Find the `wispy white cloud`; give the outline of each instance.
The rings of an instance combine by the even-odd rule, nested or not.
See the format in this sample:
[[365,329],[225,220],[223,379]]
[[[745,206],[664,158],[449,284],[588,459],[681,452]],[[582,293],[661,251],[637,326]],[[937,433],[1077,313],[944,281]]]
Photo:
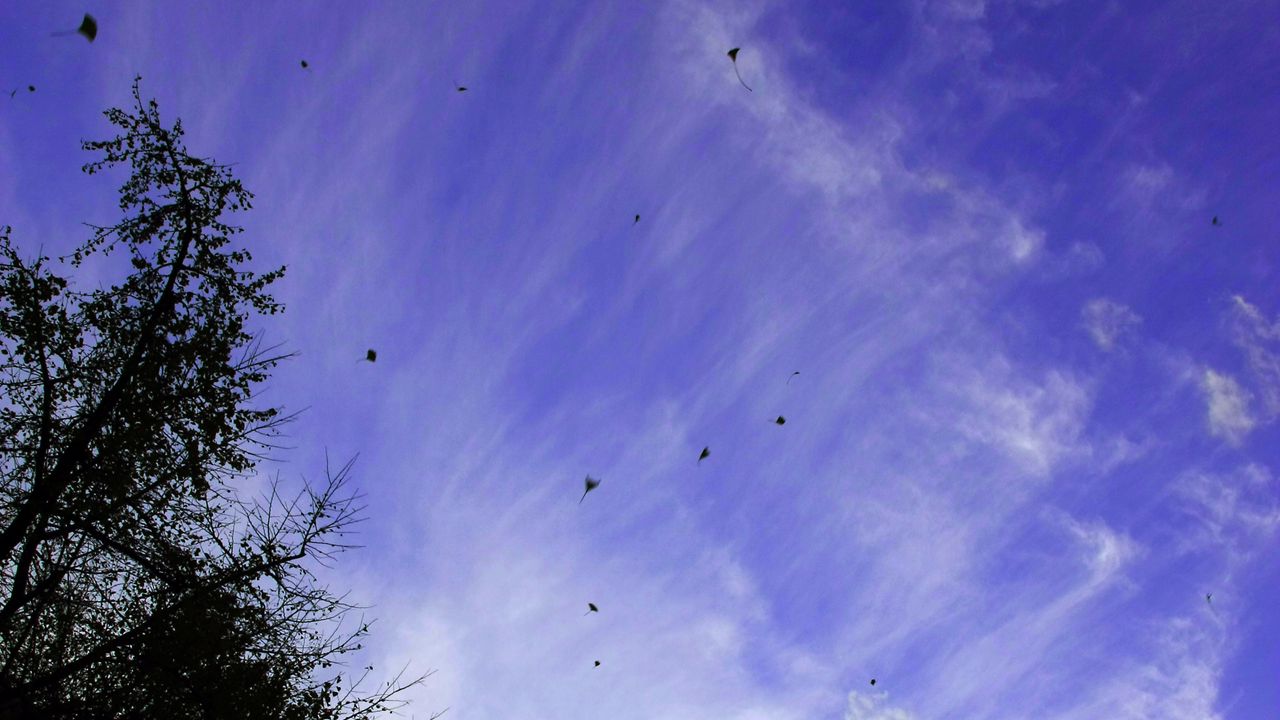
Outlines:
[[1277,494],[1277,483],[1270,470],[1263,465],[1250,463],[1228,473],[1192,472],[1180,477],[1174,488],[1181,502],[1180,509],[1194,517],[1196,522],[1183,541],[1184,546],[1194,550],[1215,549],[1225,552],[1233,565],[1243,562],[1259,542],[1280,528],[1280,501]]
[[[1114,588],[1141,549],[1132,538],[1097,521],[1081,521],[1062,514],[1053,514],[1048,525],[1059,536],[1070,540],[1059,557],[1058,581],[1022,587],[1015,598],[990,599],[1001,612],[985,622],[976,618],[965,638],[948,641],[937,649],[939,657],[932,659],[926,716],[1001,717],[1007,708],[1019,705],[1019,694],[1033,693],[1039,702],[1048,705],[1059,693],[1045,688],[1056,675],[1069,676],[1076,669],[1047,664],[1079,645],[1078,633],[1085,633],[1099,610],[1097,604],[1107,590]],[[1008,652],[1016,646],[1018,653]]]
[[[892,96],[872,97],[854,118],[834,118],[815,107],[785,76],[785,49],[758,44],[738,59],[743,72],[760,79],[763,91],[749,96],[706,69],[707,63],[751,33],[752,26],[769,5],[765,2],[746,6],[683,0],[667,5],[668,23],[679,30],[666,39],[678,61],[672,71],[686,79],[690,96],[710,96],[748,122],[725,123],[737,145],[766,162],[802,199],[821,198],[820,231],[851,255],[846,267],[859,280],[895,278],[905,293],[920,285],[933,285],[952,298],[977,294],[984,280],[1020,271],[1038,257],[1047,237],[1015,204],[976,183],[959,180],[938,166],[908,167],[901,159],[912,127],[920,123],[921,113]],[[931,54],[956,42],[952,33],[928,30],[909,63],[911,72],[925,72],[940,60]],[[927,12],[929,28],[960,24],[985,37],[969,15],[969,3],[953,8],[948,5]],[[917,214],[910,207],[922,197],[940,198],[943,209],[921,227],[905,229],[900,218]]]
[[1065,518],[1066,527],[1081,544],[1084,550],[1085,561],[1090,571],[1090,578],[1085,587],[1090,592],[1113,579],[1123,566],[1133,558],[1137,552],[1137,546],[1132,539],[1111,529],[1100,522],[1086,523],[1070,518]]
[[957,372],[958,387],[964,390],[969,405],[957,423],[964,434],[999,449],[1017,462],[1024,471],[1035,477],[1046,477],[1059,461],[1070,455],[1088,451],[1080,436],[1092,401],[1086,385],[1059,371],[1051,371],[1034,380],[1018,377],[1007,360],[1001,358],[985,367],[979,366]]
[[1127,333],[1141,323],[1141,318],[1127,306],[1105,298],[1097,298],[1086,302],[1081,312],[1083,324],[1098,347],[1105,351],[1113,349],[1121,338]]
[[844,720],[914,720],[916,716],[903,709],[889,705],[888,700],[888,693],[883,692],[875,693],[866,693],[855,691],[851,691],[848,696],[848,704],[844,716]]
[[1190,180],[1182,176],[1167,162],[1131,164],[1124,172],[1122,178],[1123,200],[1144,217],[1151,217],[1164,211],[1175,211],[1179,216],[1198,209],[1205,204],[1205,191]]
[[1201,620],[1185,617],[1176,617],[1143,629],[1149,639],[1140,642],[1151,647],[1146,660],[1127,660],[1109,677],[1100,677],[1093,687],[1081,691],[1072,707],[1044,716],[1062,720],[1091,720],[1102,717],[1124,720],[1217,720],[1223,716],[1217,710],[1218,690],[1221,675],[1222,649],[1219,632],[1206,628]]
[[1175,184],[1175,175],[1172,167],[1167,164],[1151,165],[1142,164],[1130,167],[1127,174],[1127,183],[1132,198],[1144,206],[1149,206],[1157,202]]
[[1210,433],[1224,439],[1233,444],[1239,444],[1255,426],[1256,422],[1249,410],[1251,394],[1239,385],[1235,379],[1228,375],[1206,368],[1203,373],[1201,384],[1207,403],[1207,420]]
[[1280,317],[1273,321],[1268,320],[1260,309],[1238,294],[1232,297],[1231,325],[1233,341],[1244,353],[1267,419],[1273,419],[1280,414]]

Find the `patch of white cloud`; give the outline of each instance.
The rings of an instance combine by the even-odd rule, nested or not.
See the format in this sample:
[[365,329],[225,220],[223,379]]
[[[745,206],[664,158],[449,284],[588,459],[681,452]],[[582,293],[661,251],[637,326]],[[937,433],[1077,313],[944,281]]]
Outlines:
[[1130,166],[1127,176],[1127,181],[1132,197],[1146,205],[1154,204],[1163,194],[1173,187],[1175,180],[1174,170],[1167,164],[1153,165],[1143,165]]
[[1269,421],[1280,414],[1280,318],[1269,320],[1258,307],[1250,303],[1243,296],[1235,295],[1232,299],[1231,324],[1233,342],[1244,352],[1257,394],[1261,399],[1262,410]]
[[1257,423],[1250,411],[1251,394],[1229,375],[1206,368],[1203,372],[1201,384],[1207,402],[1207,420],[1209,432],[1213,435],[1222,438],[1232,444],[1240,444]]
[[[1222,719],[1220,689],[1224,667],[1240,638],[1234,632],[1245,619],[1238,592],[1246,585],[1242,570],[1271,551],[1280,523],[1280,498],[1272,471],[1259,463],[1247,462],[1230,471],[1195,470],[1179,475],[1157,507],[1159,513],[1176,518],[1176,534],[1152,548],[1152,561],[1166,564],[1177,594],[1184,595],[1180,610],[1144,622],[1139,643],[1147,652],[1125,659],[1113,677],[1102,678],[1096,689],[1066,712],[1048,716],[1082,720],[1103,716],[1134,720],[1171,717],[1177,720]],[[1212,592],[1212,602],[1206,601],[1203,594]]]
[[1076,241],[1061,249],[1042,248],[1041,255],[1045,261],[1040,264],[1040,277],[1048,281],[1053,281],[1090,275],[1100,270],[1106,263],[1106,256],[1098,245],[1092,242]]
[[[1104,716],[1132,720],[1169,717],[1178,720],[1218,719],[1222,717],[1220,690],[1224,668],[1240,638],[1234,632],[1245,618],[1238,593],[1245,585],[1242,570],[1272,550],[1280,521],[1280,503],[1274,475],[1263,465],[1249,461],[1231,471],[1220,472],[1197,470],[1179,475],[1155,507],[1160,514],[1176,519],[1168,529],[1177,533],[1152,545],[1147,562],[1167,568],[1162,577],[1172,579],[1174,595],[1183,597],[1173,611],[1142,620],[1133,642],[1144,651],[1124,657],[1113,673],[1100,677],[1091,690],[1071,702],[1068,709],[1045,716],[1081,720]],[[1212,593],[1212,602],[1204,600],[1205,593]]]
[[1081,435],[1093,400],[1086,384],[1061,371],[1051,370],[1035,380],[1019,377],[1005,359],[999,359],[988,365],[956,370],[956,378],[969,406],[958,419],[958,426],[964,434],[1002,451],[1030,476],[1046,477],[1062,459],[1088,451]]
[[[1201,212],[1206,202],[1207,191],[1192,178],[1181,174],[1166,162],[1134,163],[1118,171],[1113,199],[1117,209],[1130,219],[1135,228],[1143,228],[1142,234],[1158,246],[1174,245],[1185,233],[1183,227],[1189,215]],[[1128,122],[1129,115],[1125,114],[1120,122]]]
[[[1057,576],[1021,586],[1015,598],[988,597],[990,612],[978,612],[964,638],[938,643],[929,669],[931,678],[923,692],[922,716],[991,718],[1002,717],[1012,707],[1028,707],[1015,688],[1042,688],[1047,678],[1065,670],[1046,663],[1077,643],[1076,634],[1087,630],[1099,611],[1099,602],[1120,583],[1141,549],[1132,538],[1100,521],[1082,521],[1060,513],[1050,514],[1050,526],[1069,540],[1057,558]],[[1039,689],[1034,694],[1048,695]]]
[[1041,715],[1056,720],[1093,720],[1104,717],[1120,720],[1218,720],[1224,716],[1217,709],[1223,652],[1220,631],[1214,627],[1207,627],[1201,618],[1175,617],[1149,627],[1145,633],[1154,639],[1136,639],[1137,644],[1151,644],[1147,659],[1125,661],[1115,674],[1098,678],[1093,686],[1077,692],[1071,707]]
[[986,0],[938,0],[933,3],[944,13],[956,18],[964,20],[979,20],[985,16]]
[[1105,351],[1111,351],[1125,335],[1141,323],[1141,318],[1129,307],[1105,298],[1097,298],[1087,302],[1081,310],[1082,321],[1086,329],[1099,348]]
[[1071,244],[1065,255],[1065,263],[1068,270],[1084,272],[1094,271],[1102,267],[1106,261],[1105,253],[1094,243],[1078,241]]
[[1084,587],[1085,593],[1090,593],[1098,587],[1114,578],[1139,550],[1136,544],[1130,537],[1113,530],[1100,522],[1084,522],[1069,517],[1064,519],[1066,527],[1083,547],[1085,562],[1090,571],[1090,580]]
[[1033,259],[1044,244],[1045,234],[1042,230],[1035,228],[1028,228],[1021,218],[1011,218],[1005,236],[1011,257],[1017,262],[1022,263]]
[[1173,487],[1181,501],[1181,509],[1196,519],[1195,532],[1183,542],[1191,549],[1215,547],[1228,551],[1233,564],[1240,562],[1266,538],[1280,528],[1280,490],[1272,473],[1262,464],[1249,463],[1230,473],[1192,472],[1181,477]]
[[[917,280],[950,295],[975,293],[990,276],[1022,271],[1040,257],[1047,236],[1013,204],[975,182],[962,182],[936,167],[908,168],[902,161],[902,149],[919,117],[892,97],[879,98],[851,118],[836,119],[814,108],[782,74],[786,59],[779,49],[759,44],[737,58],[741,71],[759,79],[763,91],[748,95],[716,73],[706,72],[707,58],[720,58],[724,49],[748,33],[765,4],[746,6],[685,0],[670,3],[670,22],[683,28],[669,39],[679,61],[672,70],[687,79],[691,97],[713,97],[737,113],[727,127],[746,152],[765,159],[799,196],[822,198],[825,212],[823,234],[836,238],[853,256],[848,266],[862,278],[897,277],[901,283]],[[940,213],[918,232],[904,233],[898,218],[912,197],[941,193],[949,210]],[[947,3],[925,12],[942,26],[971,28],[976,37],[986,37],[972,13],[980,19],[983,3],[963,2],[953,8]],[[923,72],[934,61],[930,53],[954,42],[952,34],[929,35],[913,57],[911,68]],[[941,269],[948,273],[945,278],[927,276]]]
[[904,709],[890,705],[887,692],[870,693],[851,691],[848,696],[848,701],[843,720],[915,720],[916,716]]
[[1133,462],[1147,455],[1158,446],[1156,441],[1149,437],[1132,438],[1121,434],[1114,434],[1091,442],[1090,455],[1094,462],[1096,471],[1101,475],[1107,475],[1117,468]]
[[[822,676],[788,673],[786,688],[767,692],[748,669],[744,652],[769,647],[768,630],[759,624],[751,579],[726,549],[716,549],[696,530],[678,520],[647,525],[645,531],[655,543],[672,548],[672,559],[578,540],[590,534],[558,498],[524,506],[508,523],[485,522],[502,514],[499,505],[472,498],[467,509],[439,508],[423,520],[421,540],[425,552],[415,569],[422,576],[409,586],[384,585],[379,597],[381,655],[377,666],[397,668],[407,662],[427,662],[440,669],[417,694],[419,708],[455,707],[469,717],[577,717],[581,716],[699,718],[811,717],[833,700],[821,691]],[[597,603],[600,613],[585,614],[587,600]]]

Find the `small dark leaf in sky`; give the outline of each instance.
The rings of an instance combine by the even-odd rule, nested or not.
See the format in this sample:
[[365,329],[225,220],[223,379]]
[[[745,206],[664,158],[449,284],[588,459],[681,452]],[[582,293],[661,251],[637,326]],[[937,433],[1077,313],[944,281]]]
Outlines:
[[599,667],[601,665],[601,661],[597,660],[593,662],[595,667]]
[[372,362],[376,362],[377,356],[377,352],[373,349],[368,349],[367,351],[365,360]]
[[587,613],[584,613],[584,616],[593,612],[598,612],[598,607],[593,603],[588,602],[588,609]]
[[792,379],[796,376],[800,374],[800,371],[795,371],[789,376],[787,380],[787,384],[789,384],[791,380]]
[[1208,593],[1205,597],[1206,597],[1206,602],[1211,604],[1211,601],[1212,593]]
[[460,85],[455,79],[454,84],[457,92],[465,92],[469,89],[465,86]]
[[53,36],[63,36],[75,34],[79,34],[85,37],[89,42],[93,42],[96,38],[98,30],[96,21],[91,14],[86,13],[80,25],[76,30],[52,33]]
[[96,20],[90,14],[86,13],[81,24],[77,30],[78,33],[85,37],[91,42],[95,41],[98,30]]
[[307,69],[309,66],[309,62],[304,59],[300,61],[300,64],[303,69]]
[[1219,217],[1214,215],[1211,222],[1213,226],[1221,226],[1222,224]]
[[780,414],[774,422],[778,425],[785,425],[786,421],[785,417]]
[[601,480],[593,478],[588,474],[585,479],[585,487],[583,495],[580,499],[580,505],[589,492],[597,488],[600,484]]
[[735,47],[729,50],[727,54],[731,60],[736,74],[740,82],[749,92],[753,89],[749,87],[742,78],[736,64],[737,56],[740,49]]
[[28,85],[27,89],[28,89],[29,92],[35,92],[36,89],[34,85]]
[[698,463],[710,456],[709,445],[708,447],[704,447],[698,459]]
[[877,679],[873,678],[870,681],[870,685],[874,686],[876,684],[876,680]]
[[640,216],[641,215],[637,214],[634,216],[634,220],[633,224],[637,224],[640,220]]

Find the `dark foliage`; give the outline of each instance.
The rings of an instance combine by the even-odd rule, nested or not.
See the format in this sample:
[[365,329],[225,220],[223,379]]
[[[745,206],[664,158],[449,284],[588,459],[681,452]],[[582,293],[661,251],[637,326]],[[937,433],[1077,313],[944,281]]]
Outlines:
[[[353,679],[339,661],[358,647],[369,625],[349,622],[352,606],[320,585],[311,571],[339,553],[360,509],[344,488],[351,465],[326,474],[326,484],[285,496],[277,478],[262,498],[247,498],[235,489],[269,449],[286,417],[278,409],[255,407],[254,391],[285,356],[263,348],[245,327],[253,318],[282,311],[267,289],[284,271],[251,272],[249,252],[231,246],[238,229],[221,220],[226,213],[249,209],[252,196],[224,167],[186,153],[181,122],[164,127],[154,101],[144,103],[134,82],[132,112],[114,108],[105,114],[123,132],[111,140],[83,143],[100,158],[83,167],[90,175],[124,164],[132,171],[119,192],[122,220],[94,231],[67,259],[23,258],[0,228],[0,659],[0,717],[81,718],[366,718],[394,707],[396,694],[412,684],[395,679],[366,693],[354,689],[371,668]],[[76,291],[55,267],[74,267],[112,252],[126,254],[133,270],[119,283],[90,291]]]

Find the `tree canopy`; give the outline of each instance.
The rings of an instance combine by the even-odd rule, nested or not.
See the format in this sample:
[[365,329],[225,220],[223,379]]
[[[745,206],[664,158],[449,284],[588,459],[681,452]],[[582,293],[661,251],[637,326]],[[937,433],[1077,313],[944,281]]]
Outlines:
[[[366,718],[396,706],[398,693],[422,679],[402,683],[399,676],[366,692],[357,688],[372,667],[351,675],[340,660],[360,646],[369,624],[351,621],[353,605],[321,585],[312,571],[332,560],[360,515],[358,497],[347,490],[351,463],[326,472],[325,482],[288,495],[277,477],[262,497],[246,497],[234,480],[253,474],[289,416],[276,407],[257,407],[254,394],[285,355],[262,345],[249,326],[253,319],[283,310],[268,290],[285,268],[254,272],[249,251],[232,243],[239,231],[224,216],[251,208],[252,196],[226,167],[187,153],[181,123],[163,124],[155,101],[143,101],[135,80],[132,109],[105,112],[121,132],[112,139],[82,143],[99,157],[82,168],[91,175],[124,165],[130,171],[118,194],[122,218],[110,226],[92,226],[90,237],[65,258],[24,258],[10,238],[10,227],[0,228],[0,609],[0,716],[64,718]],[[82,291],[64,274],[113,252],[127,256],[131,270],[115,284]]]

